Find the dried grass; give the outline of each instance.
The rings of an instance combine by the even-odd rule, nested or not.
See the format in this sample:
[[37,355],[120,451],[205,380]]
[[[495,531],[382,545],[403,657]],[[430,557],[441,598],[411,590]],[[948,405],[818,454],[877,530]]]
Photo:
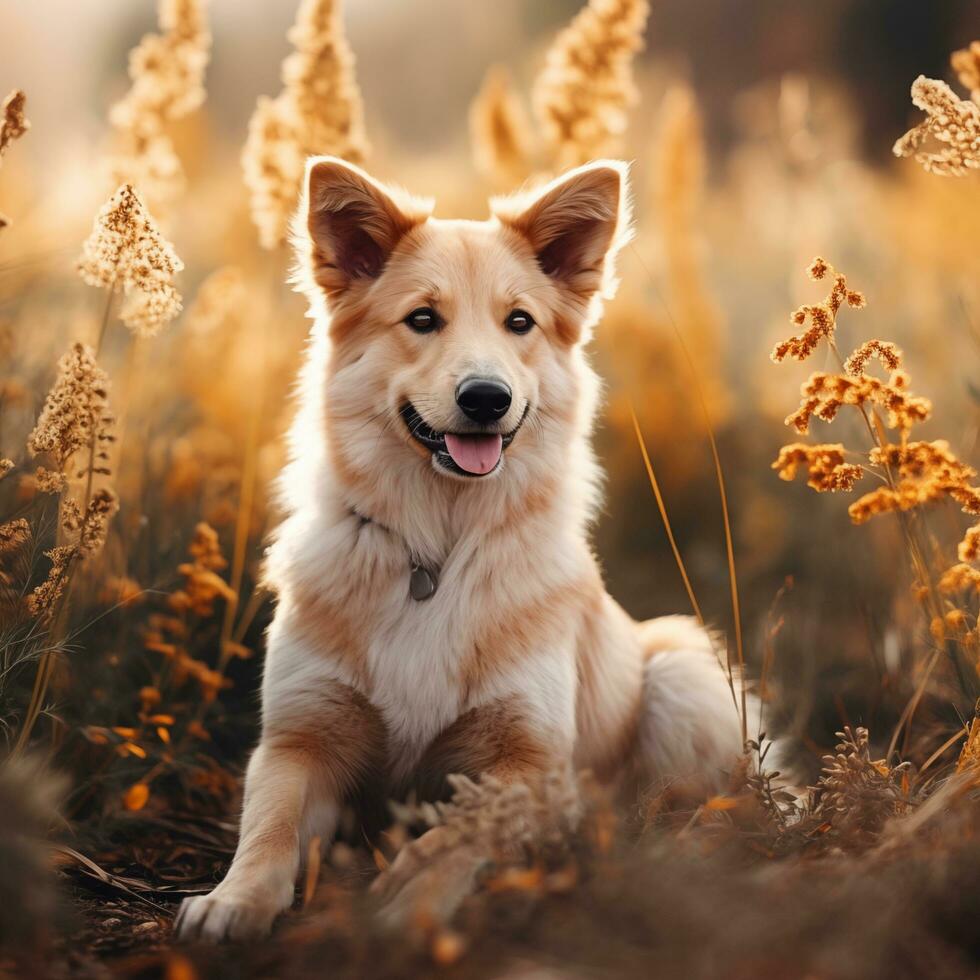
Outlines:
[[156,207],[163,207],[181,193],[185,185],[185,177],[169,131],[171,124],[199,108],[205,100],[204,77],[210,56],[211,40],[206,18],[204,0],[158,0],[159,33],[146,35],[130,53],[129,62],[130,89],[123,98],[112,106],[109,117],[115,133],[115,145],[108,162],[109,178],[113,186],[132,184]]
[[488,73],[479,92],[470,107],[469,124],[475,162],[479,170],[497,187],[502,189],[521,185],[533,172],[534,136],[527,113],[508,70],[496,65]]
[[[886,267],[903,286],[873,303],[897,328],[954,297],[971,315],[975,211],[966,183],[952,193],[863,171],[842,183],[817,95],[786,79],[775,99],[775,144],[741,135],[759,196],[736,170],[709,174],[701,111],[693,89],[671,81],[636,172],[650,162],[636,253],[655,255],[657,277],[630,275],[596,340],[612,394],[603,437],[616,504],[638,559],[635,573],[607,539],[599,549],[637,606],[684,603],[680,583],[648,587],[655,528],[635,439],[664,520],[691,604],[707,620],[724,615],[726,565],[739,653],[752,659],[760,614],[788,567],[800,569],[800,585],[766,635],[765,696],[783,686],[814,705],[798,726],[815,751],[839,737],[811,788],[791,794],[757,745],[722,794],[706,799],[679,785],[648,787],[641,804],[612,799],[583,774],[555,773],[539,785],[457,781],[448,804],[398,806],[386,843],[371,853],[346,813],[347,842],[311,842],[301,916],[290,916],[277,940],[245,950],[169,950],[168,907],[181,892],[206,889],[225,868],[234,842],[229,819],[243,751],[254,742],[256,658],[267,614],[253,578],[267,507],[258,489],[278,467],[277,432],[295,344],[284,325],[301,317],[278,292],[270,307],[265,280],[282,278],[239,231],[237,184],[217,169],[206,182],[176,157],[173,125],[202,105],[210,39],[202,3],[162,0],[159,29],[132,52],[129,93],[110,112],[120,187],[97,218],[78,270],[104,292],[101,316],[66,316],[70,287],[32,278],[32,254],[3,265],[0,355],[13,366],[0,384],[0,727],[14,755],[37,747],[74,777],[67,830],[31,791],[46,784],[5,761],[0,773],[5,906],[0,938],[50,924],[27,974],[99,971],[106,951],[138,950],[111,969],[188,977],[238,972],[244,975],[406,975],[450,968],[456,975],[551,974],[716,976],[965,977],[974,975],[980,718],[964,723],[980,656],[980,524],[958,529],[957,563],[935,521],[940,504],[951,522],[980,515],[975,468],[944,439],[919,437],[933,405],[910,389],[935,362],[953,378],[955,319],[939,342],[909,329],[897,344],[873,338],[840,355],[841,320],[865,298],[821,259],[808,271],[829,293],[798,308],[774,359],[806,359],[827,348],[840,367],[811,375],[790,422],[800,430],[833,421],[842,441],[786,444],[772,468],[821,492],[867,489],[848,509],[855,524],[889,512],[897,518],[928,631],[911,629],[912,600],[895,586],[896,553],[885,537],[846,541],[847,562],[818,536],[833,533],[814,509],[764,487],[766,413],[731,332],[763,322],[782,293],[782,257],[831,226],[866,278]],[[624,146],[648,4],[627,0],[591,0],[549,49],[531,99],[534,123],[509,75],[492,72],[470,110],[476,163],[491,183],[507,186]],[[332,152],[360,162],[368,152],[353,59],[335,3],[304,1],[299,10],[279,96],[258,101],[242,161],[262,247],[282,245],[307,152]],[[939,174],[973,170],[980,48],[976,42],[951,60],[972,102],[927,79],[914,89],[927,118],[902,145]],[[153,218],[182,189],[194,214],[231,216],[221,243],[185,222],[190,304],[182,319],[176,277],[183,264]],[[406,937],[383,935],[365,886],[378,865],[420,905]],[[71,834],[76,852],[64,868],[84,931],[65,931],[52,910],[50,869],[40,839]],[[425,894],[426,873],[475,854],[480,868],[475,894]],[[27,129],[21,92],[4,102],[0,154]],[[902,215],[893,250],[864,191],[889,186],[888,215]],[[483,200],[462,195],[456,159],[425,174],[474,211]],[[724,507],[724,535],[704,517],[717,512],[703,445],[706,429]],[[858,201],[862,226],[820,222]],[[952,383],[937,395],[935,415],[951,424]],[[859,449],[841,424],[850,415],[869,435]],[[818,624],[806,625],[802,596],[822,604]],[[67,350],[46,398],[51,350]],[[846,719],[873,717],[881,743]],[[662,278],[670,316],[647,293]],[[265,321],[283,326],[275,344],[261,341]],[[137,335],[111,329],[120,292],[122,321]],[[744,576],[742,608],[735,578],[736,546]],[[11,340],[7,308],[29,353]],[[421,845],[424,828],[446,831]]]
[[[805,435],[813,418],[832,423],[844,406],[856,410],[873,444],[864,454],[844,449],[843,444],[810,446],[799,443],[784,446],[773,466],[783,479],[791,480],[802,463],[807,466],[809,486],[818,491],[850,491],[865,474],[875,477],[881,484],[852,503],[847,510],[853,523],[862,524],[881,514],[898,514],[917,589],[923,601],[934,643],[946,649],[968,709],[972,708],[978,692],[976,677],[980,670],[978,610],[955,602],[955,590],[973,570],[980,525],[967,531],[957,551],[963,566],[936,570],[929,556],[936,550],[925,545],[924,512],[930,504],[951,500],[966,514],[980,516],[980,489],[971,484],[977,472],[958,458],[945,440],[915,441],[909,437],[914,427],[926,420],[933,410],[930,401],[909,392],[910,377],[902,368],[902,353],[893,343],[874,339],[862,343],[846,360],[840,356],[835,339],[838,314],[845,304],[858,309],[866,305],[863,295],[849,289],[845,275],[836,272],[823,258],[815,258],[808,271],[813,280],[829,279],[834,286],[824,303],[799,307],[792,316],[793,324],[810,327],[803,333],[777,345],[771,357],[776,362],[790,355],[802,361],[812,355],[823,339],[841,366],[841,374],[815,373],[802,385],[800,408],[785,421]],[[889,374],[885,380],[865,372],[874,357]],[[909,721],[921,694],[921,687],[910,702],[905,722]],[[864,462],[845,462],[845,453],[853,459]],[[895,430],[894,442],[886,430]]]
[[[30,129],[30,124],[25,115],[26,94],[22,91],[15,89],[4,100],[0,108],[2,115],[0,119],[0,163],[11,143],[21,138]],[[10,225],[10,220],[0,211],[0,230]]]
[[632,59],[642,45],[643,32],[649,12],[648,0],[589,0],[574,20],[559,34],[546,53],[545,66],[535,81],[532,97],[535,114],[541,125],[552,158],[559,169],[575,166],[608,154],[627,128],[629,110],[639,99],[632,75]]
[[282,63],[283,91],[275,98],[260,97],[250,121],[242,159],[245,182],[251,195],[251,213],[263,248],[274,249],[285,243],[290,221],[297,202],[306,158],[313,154],[330,154],[360,164],[368,154],[361,97],[354,74],[354,57],[343,32],[340,4],[335,0],[302,0],[295,24],[288,34],[295,49]]
[[109,299],[115,291],[124,292],[125,298],[120,314],[122,320],[137,336],[152,337],[180,313],[181,298],[175,287],[174,276],[184,268],[173,247],[162,235],[136,189],[131,184],[123,184],[113,195],[95,218],[91,235],[84,243],[78,265],[79,274],[87,284],[108,289]]

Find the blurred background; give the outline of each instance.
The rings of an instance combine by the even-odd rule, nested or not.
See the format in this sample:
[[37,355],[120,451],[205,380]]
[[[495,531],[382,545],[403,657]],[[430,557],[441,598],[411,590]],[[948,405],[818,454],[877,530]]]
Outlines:
[[[635,405],[684,559],[707,617],[732,639],[733,622],[723,520],[699,387],[717,440],[728,490],[747,659],[756,675],[767,659],[774,717],[802,737],[811,765],[844,721],[889,733],[916,683],[926,637],[895,521],[851,527],[842,498],[780,481],[769,467],[782,443],[795,440],[782,425],[809,370],[768,359],[795,306],[825,295],[803,272],[815,254],[824,255],[867,295],[868,308],[841,314],[841,348],[881,335],[903,347],[915,389],[936,402],[924,436],[948,438],[964,459],[977,462],[980,278],[976,274],[980,181],[939,177],[891,154],[892,144],[918,117],[908,87],[920,73],[953,81],[948,55],[980,36],[980,8],[968,0],[829,0],[824,4],[663,0],[654,4],[634,66],[639,95],[615,151],[633,161],[638,237],[621,261],[622,286],[595,338],[593,357],[607,384],[596,443],[608,471],[607,502],[594,538],[613,592],[636,617],[690,610],[636,444],[629,408]],[[187,180],[181,194],[155,214],[186,267],[178,280],[187,312],[157,337],[138,340],[111,328],[101,355],[125,429],[116,483],[122,504],[105,550],[87,574],[74,654],[59,659],[49,720],[69,757],[102,758],[89,730],[129,726],[145,706],[139,693],[159,679],[159,619],[200,520],[217,530],[237,598],[233,612],[195,625],[192,655],[214,667],[229,637],[259,653],[270,604],[256,586],[263,537],[275,521],[265,493],[283,458],[280,437],[292,413],[288,393],[307,327],[302,302],[283,284],[287,258],[259,249],[238,161],[257,96],[276,94],[295,4],[210,2],[213,45],[204,105],[171,127]],[[0,201],[13,223],[0,237],[0,307],[7,388],[0,425],[0,450],[19,465],[4,487],[5,502],[21,512],[35,499],[24,445],[61,355],[72,339],[94,335],[103,300],[75,277],[74,261],[96,211],[113,188],[104,163],[111,144],[108,108],[127,91],[126,54],[157,22],[150,0],[6,2],[2,12],[0,90],[25,89],[32,129],[6,156],[0,178]],[[524,104],[550,43],[580,8],[576,0],[350,0],[343,14],[365,108],[371,172],[438,199],[436,214],[483,217],[487,196],[503,186],[474,153],[468,115],[491,67],[504,66]],[[234,771],[252,737],[259,658],[241,656],[222,666],[231,684],[209,708],[209,754]],[[172,758],[169,743],[153,743],[148,760],[124,751],[108,765],[119,791]],[[234,297],[215,313],[195,300],[209,275],[230,266]],[[929,529],[940,549],[962,537],[962,517],[942,511]],[[168,716],[195,718],[194,694],[179,674]],[[825,438],[865,448],[861,429],[844,419]],[[77,791],[80,812],[119,797],[84,786]],[[30,684],[30,671],[4,693],[12,706]],[[938,688],[937,719],[956,721]]]
[[[951,51],[978,36],[980,12],[967,0],[928,5],[909,0],[831,0],[818,6],[762,0],[747,5],[736,0],[665,1],[654,4],[645,33],[646,49],[638,61],[643,71],[687,78],[695,87],[708,123],[705,136],[714,154],[728,150],[744,133],[744,103],[748,93],[791,72],[833,88],[851,107],[857,149],[874,162],[887,162],[892,141],[910,117],[906,87],[917,74],[942,77]],[[529,82],[550,39],[580,8],[576,0],[502,0],[461,5],[448,0],[352,0],[344,6],[347,33],[358,59],[358,80],[365,98],[370,133],[398,148],[425,153],[445,152],[465,140],[465,113],[490,64],[505,64]],[[80,139],[97,139],[104,128],[105,107],[124,90],[125,53],[157,22],[152,3],[105,0],[80,17],[78,4],[65,0],[49,0],[42,5],[5,0],[3,69],[5,85],[30,88],[37,130],[32,140],[35,155],[52,145],[62,146],[68,120]],[[291,3],[241,4],[226,0],[211,0],[209,16],[217,39],[208,76],[207,119],[221,137],[239,139],[258,95],[278,89],[279,64],[289,48],[285,33],[296,15]],[[639,136],[653,123],[653,105],[646,104],[633,118]]]
[[[71,916],[54,900],[52,862],[70,874],[76,922],[59,948],[66,956],[166,944],[177,898],[208,889],[228,865],[243,764],[257,734],[257,694],[271,599],[260,583],[263,544],[277,519],[269,488],[284,460],[282,436],[292,416],[291,386],[309,326],[302,299],[286,283],[291,257],[282,233],[304,153],[330,151],[361,161],[374,175],[437,199],[436,215],[484,218],[487,198],[599,152],[631,159],[637,236],[620,258],[621,285],[590,346],[605,387],[595,443],[607,473],[605,505],[593,536],[611,591],[636,618],[691,610],[633,430],[635,410],[697,600],[736,658],[739,620],[749,675],[759,680],[771,728],[792,734],[802,780],[815,778],[842,725],[866,725],[797,823],[784,817],[765,780],[751,778],[715,811],[706,803],[649,853],[655,873],[636,875],[634,844],[583,887],[580,931],[561,892],[550,941],[567,960],[569,937],[605,956],[608,915],[637,929],[610,958],[650,943],[668,954],[676,935],[697,963],[722,921],[738,956],[750,931],[766,976],[797,976],[772,950],[773,920],[810,938],[812,976],[960,975],[923,967],[910,909],[921,901],[920,923],[942,922],[938,961],[951,942],[975,953],[976,822],[950,825],[949,877],[923,849],[917,878],[895,863],[903,893],[841,863],[851,899],[828,877],[813,915],[785,895],[814,895],[810,865],[766,878],[743,861],[875,846],[887,819],[911,812],[952,768],[973,712],[978,680],[977,568],[937,604],[960,633],[960,676],[951,667],[943,624],[922,608],[899,519],[888,513],[857,528],[847,517],[851,497],[780,480],[771,463],[799,435],[784,426],[811,371],[840,369],[823,344],[807,364],[769,359],[800,304],[823,302],[828,286],[805,275],[820,254],[866,295],[866,309],[841,309],[836,339],[844,355],[873,336],[898,344],[914,391],[935,404],[915,438],[946,439],[962,461],[980,468],[980,178],[941,176],[892,153],[894,142],[925,117],[909,99],[917,75],[947,80],[962,99],[980,103],[980,46],[971,54],[974,85],[952,70],[949,56],[980,38],[980,6],[973,0],[832,0],[810,5],[769,0],[655,0],[589,1],[611,19],[562,35],[585,0],[346,0],[339,32],[328,1],[160,0],[0,0],[0,95],[22,88],[31,129],[0,153],[0,252],[0,866],[0,941],[33,936],[40,951]],[[175,279],[184,310],[152,337],[126,328],[114,298],[80,281],[76,263],[102,204],[131,178],[184,266]],[[69,489],[47,493],[27,444],[52,385],[67,381],[59,361],[77,340],[94,346],[105,375],[73,389],[61,407],[109,398],[116,436],[94,481],[62,460]],[[69,502],[111,484],[119,500],[105,539],[73,565],[62,597],[31,603],[55,575],[52,548],[77,539]],[[384,857],[363,849],[330,851],[356,908],[343,927],[364,947],[346,962],[353,975],[377,954],[358,896]],[[934,578],[953,565],[968,519],[947,501],[910,517]],[[685,835],[699,858],[721,846],[721,826],[744,831],[739,880],[692,863],[661,873]],[[282,944],[318,976],[345,907],[333,878],[322,889],[322,945]],[[294,86],[305,84],[326,140],[301,138],[283,90],[283,58]],[[601,120],[604,139],[555,148],[548,124],[563,113]],[[845,411],[832,427],[814,420],[810,439],[868,451],[869,431]],[[726,485],[740,618],[733,609],[729,555],[712,436]],[[524,955],[524,929],[492,911],[488,921]],[[158,976],[194,977],[189,961],[169,952]],[[459,956],[461,937],[437,935],[432,957]],[[539,111],[544,64],[552,71],[551,115]],[[657,796],[642,817],[653,827],[672,806]],[[980,721],[975,723],[962,760],[980,760]],[[730,915],[702,897],[721,885]],[[676,890],[687,884],[688,901],[675,929]],[[412,965],[389,943],[394,975]],[[589,843],[604,860],[609,828]],[[650,916],[619,915],[620,897]],[[247,967],[263,977],[276,971],[258,958]],[[483,950],[496,962],[493,928]]]

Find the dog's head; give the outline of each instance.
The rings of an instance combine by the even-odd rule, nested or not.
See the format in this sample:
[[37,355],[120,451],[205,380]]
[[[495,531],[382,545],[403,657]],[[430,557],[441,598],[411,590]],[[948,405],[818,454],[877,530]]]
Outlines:
[[477,483],[524,461],[526,470],[547,460],[546,448],[581,421],[582,360],[579,352],[599,314],[601,299],[613,290],[613,258],[627,236],[626,165],[605,160],[579,168],[535,190],[491,201],[492,218],[483,222],[432,219],[431,204],[382,185],[358,168],[331,157],[310,160],[298,237],[302,273],[315,297],[324,301],[329,315],[331,350],[326,405],[331,442],[348,469],[368,477],[393,464],[426,466],[447,479]]

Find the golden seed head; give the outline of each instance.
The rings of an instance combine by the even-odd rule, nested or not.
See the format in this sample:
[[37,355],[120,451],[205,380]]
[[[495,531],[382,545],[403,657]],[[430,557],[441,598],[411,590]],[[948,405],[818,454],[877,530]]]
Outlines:
[[807,274],[812,280],[817,281],[822,280],[831,270],[831,268],[824,258],[818,256],[814,258],[807,270]]
[[24,111],[26,100],[26,94],[22,91],[15,88],[4,100],[0,109],[0,158],[6,152],[10,144],[25,134],[31,126],[26,117]]
[[19,518],[0,525],[0,556],[8,555],[18,550],[31,539],[31,529],[27,519]]
[[945,82],[920,75],[911,86],[912,103],[926,113],[926,120],[906,133],[894,144],[893,151],[897,157],[913,156],[927,171],[944,176],[964,176],[971,170],[980,168],[980,105],[973,101],[960,99]]
[[958,555],[961,562],[977,562],[980,558],[980,524],[976,524],[968,529],[963,539],[958,546]]
[[950,61],[953,70],[957,73],[960,84],[970,91],[972,100],[980,105],[980,41],[973,41],[967,48],[955,51],[951,56]]
[[78,548],[74,545],[62,545],[44,553],[51,562],[51,567],[45,580],[34,589],[25,599],[28,611],[42,622],[47,621],[53,612],[54,606],[64,593],[68,580],[70,567],[78,556]]
[[28,438],[27,446],[32,456],[46,454],[55,460],[63,474],[73,455],[83,449],[101,450],[113,440],[114,419],[110,411],[108,401],[108,379],[105,373],[97,364],[92,349],[77,342],[59,361],[56,381],[47,396],[34,429]]
[[868,362],[873,358],[877,358],[884,368],[892,372],[896,371],[901,367],[902,353],[894,343],[875,339],[871,339],[860,346],[850,355],[845,363],[845,370],[847,374],[854,375],[862,374]]
[[769,356],[775,362],[782,362],[787,356],[801,361],[807,359],[817,347],[821,339],[832,339],[836,328],[836,317],[840,309],[845,303],[854,308],[861,308],[866,304],[862,293],[848,288],[846,277],[842,273],[837,273],[825,259],[817,256],[807,269],[808,276],[816,282],[829,277],[834,281],[831,290],[823,303],[799,306],[791,315],[791,322],[798,327],[809,325],[803,332],[778,343]]
[[101,488],[92,495],[79,529],[78,545],[79,553],[82,557],[88,557],[101,550],[106,541],[109,522],[118,509],[118,498],[110,488]]
[[863,475],[861,466],[845,462],[845,450],[843,444],[823,444],[813,445],[794,443],[781,448],[778,458],[772,465],[782,480],[790,481],[794,479],[800,466],[806,466],[809,486],[818,492],[850,491]]
[[77,268],[84,281],[90,285],[122,290],[127,294],[121,313],[122,320],[138,335],[147,336],[157,332],[181,311],[181,298],[173,282],[175,275],[184,267],[171,244],[163,237],[136,190],[129,183],[121,186],[104,206],[95,219],[92,232],[83,245]]
[[241,269],[235,266],[225,266],[210,274],[200,285],[194,298],[193,304],[189,307],[182,326],[188,333],[204,338],[214,333],[232,316],[242,308],[246,299],[245,278]]
[[289,222],[298,200],[307,156],[315,154],[331,154],[359,164],[366,158],[368,147],[364,128],[362,99],[354,76],[354,57],[344,34],[337,0],[303,0],[295,23],[288,35],[296,50],[282,62],[283,90],[274,100],[260,96],[250,122],[241,160],[246,184],[250,192],[252,216],[263,248],[272,249],[284,243],[288,234]]
[[535,81],[532,97],[535,112],[542,126],[557,168],[576,166],[608,153],[627,128],[629,108],[639,99],[631,71],[633,58],[643,45],[643,33],[649,13],[649,0],[589,0],[586,5],[557,37],[547,52],[545,66]]
[[126,95],[111,108],[109,118],[116,131],[116,147],[109,160],[109,170],[114,184],[132,183],[157,204],[174,197],[184,187],[183,169],[164,126],[196,110],[205,100],[204,78],[210,55],[211,37],[208,29],[202,0],[160,0],[158,15],[161,33],[146,35],[130,53],[129,70],[131,85]]
[[41,493],[60,494],[68,487],[68,480],[66,475],[58,470],[52,470],[39,466],[36,470],[34,477],[34,487],[36,491]]
[[496,185],[503,187],[519,185],[531,174],[531,125],[523,104],[514,87],[512,78],[506,69],[496,66],[488,72],[480,89],[469,110],[469,128],[477,168]]
[[299,126],[287,98],[281,95],[275,99],[260,97],[249,121],[246,141],[242,156],[244,179],[249,190],[252,220],[258,230],[260,245],[266,249],[275,249],[287,239],[290,218],[296,206],[304,170],[305,156],[298,137]]

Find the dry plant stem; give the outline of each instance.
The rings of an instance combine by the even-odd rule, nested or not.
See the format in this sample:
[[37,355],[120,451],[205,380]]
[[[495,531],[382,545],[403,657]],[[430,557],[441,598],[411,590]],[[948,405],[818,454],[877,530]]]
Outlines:
[[[725,481],[712,423],[699,373],[678,325],[655,280],[634,245],[630,243],[629,248],[636,257],[658,295],[671,323],[674,333],[692,377],[710,446],[718,484],[724,527],[736,647],[737,659],[740,672],[744,672],[744,652],[740,609],[731,525]],[[740,710],[743,744],[747,739],[747,693],[743,682],[740,686]],[[730,649],[726,643],[727,669],[729,684],[733,697],[736,698],[731,660]]]
[[[72,574],[78,563],[79,556],[77,552],[69,558],[62,576],[65,584],[56,601],[55,609],[50,616],[47,634],[48,643],[40,658],[30,701],[13,753],[14,757],[26,748],[41,709],[54,666],[54,659],[64,632],[74,578]],[[96,447],[94,435],[90,449],[88,471],[86,477],[86,490],[82,510],[83,514],[87,514],[91,498]]]
[[107,331],[110,320],[110,315],[115,294],[116,282],[116,277],[114,276],[111,284],[107,291],[107,297],[99,330],[94,347],[95,358],[97,358],[101,352],[102,347]]
[[704,619],[692,586],[671,526],[663,497],[656,477],[633,405],[631,403],[630,410],[639,445],[647,473],[668,538],[675,559],[697,619],[703,627]]
[[[708,418],[708,411],[700,384],[697,384],[698,397],[707,423],[708,435],[715,468],[723,515],[729,577],[738,663],[740,675],[744,675],[744,655],[740,608],[734,554],[733,539],[725,481],[713,429]],[[747,696],[744,680],[740,685],[742,739],[744,744],[747,740]],[[691,359],[685,348],[685,354],[693,372],[695,368]],[[728,670],[730,684],[732,671],[729,661]]]
[[[12,755],[17,756],[26,748],[41,710],[53,669],[55,656],[65,627],[70,595],[74,581],[72,573],[78,564],[78,553],[70,557],[62,576],[65,584],[58,597],[54,611],[50,614],[47,634],[48,642],[46,648],[40,657],[30,700]],[[92,496],[96,455],[96,435],[94,431],[90,443],[84,496],[81,513],[87,515]],[[99,355],[108,327],[115,290],[114,284],[108,289],[94,354]],[[59,501],[59,516],[63,505]],[[58,525],[60,530],[62,523],[59,518]]]
[[[218,672],[223,673],[231,656],[229,644],[232,636],[232,631],[239,604],[255,491],[259,435],[259,426],[264,400],[264,374],[260,373],[256,394],[249,419],[237,517],[233,555],[229,583],[235,595],[226,604],[221,634]],[[278,301],[282,279],[281,255],[277,253],[276,260],[272,262],[272,273],[269,317],[271,317]],[[267,320],[262,324],[260,363],[265,363],[264,350],[267,340]]]
[[891,758],[896,749],[898,740],[904,729],[906,737],[905,744],[906,748],[911,721],[925,691],[926,686],[939,659],[940,651],[936,648],[932,652],[913,695],[905,707],[894,730],[890,740],[886,758]]
[[232,642],[236,644],[242,644],[248,629],[267,597],[267,590],[263,585],[257,584],[253,590],[248,603],[241,615],[233,633]]
[[[766,620],[765,637],[763,647],[763,659],[760,674],[758,692],[760,700],[765,704],[769,696],[769,687],[768,683],[776,653],[774,640],[781,628],[781,622],[775,623],[775,615],[778,606],[792,586],[791,580],[787,579],[777,591],[767,611]],[[758,740],[761,744],[763,732],[761,728],[764,719],[760,712]]]
[[969,736],[970,730],[969,726],[965,725],[939,747],[932,754],[923,764],[919,770],[918,775],[920,776],[939,758],[950,748],[962,739]]
[[[63,632],[68,605],[68,599],[72,582],[71,574],[77,563],[77,554],[70,557],[60,578],[66,582],[58,597],[53,611],[50,616],[47,634],[48,643],[40,657],[29,704],[11,757],[17,757],[26,747],[41,710],[53,668],[58,639]],[[86,512],[90,497],[86,496]]]
[[[926,587],[930,605],[930,619],[943,617],[943,607],[936,583],[925,558],[925,551],[908,512],[899,510],[897,514],[917,579]],[[897,727],[889,748],[890,756],[904,725],[907,743],[911,721],[934,665],[932,660],[923,675],[912,698]],[[857,405],[873,444],[885,452],[886,440],[883,435],[883,424],[875,409]],[[955,649],[948,641],[945,645],[947,655],[953,664],[961,688],[968,697],[971,693]],[[840,366],[842,372],[846,373],[845,363],[833,335],[827,337],[828,344]],[[883,464],[887,484],[893,491],[897,488],[891,468],[885,457]],[[904,445],[907,438],[903,432],[901,436]]]
[[[231,647],[243,576],[256,483],[259,427],[264,399],[264,376],[260,376],[258,388],[252,407],[247,435],[238,509],[233,556],[229,579],[234,596],[226,601],[219,644],[219,658],[216,670],[222,676],[232,656]],[[268,339],[266,325],[272,316],[281,294],[282,272],[281,254],[277,253],[276,260],[272,264],[268,315],[262,323],[260,363],[264,363],[264,349]],[[172,756],[177,758],[186,747],[190,737],[189,730],[202,723],[210,705],[209,700],[201,700],[194,713],[193,724],[186,727],[174,748]],[[247,628],[248,623],[258,610],[258,604],[250,602],[234,635],[236,644]],[[149,785],[170,763],[165,758],[157,763],[139,781]]]
[[[135,335],[124,339],[126,347],[125,365],[121,375],[121,384],[115,389],[118,393],[114,397],[116,420],[115,464],[117,472],[121,471],[123,454],[125,446],[131,396],[134,389],[138,390],[143,378],[146,362],[146,347],[145,338]],[[142,469],[137,468],[139,480],[135,485],[127,485],[133,495],[133,499],[139,499],[142,486]]]

